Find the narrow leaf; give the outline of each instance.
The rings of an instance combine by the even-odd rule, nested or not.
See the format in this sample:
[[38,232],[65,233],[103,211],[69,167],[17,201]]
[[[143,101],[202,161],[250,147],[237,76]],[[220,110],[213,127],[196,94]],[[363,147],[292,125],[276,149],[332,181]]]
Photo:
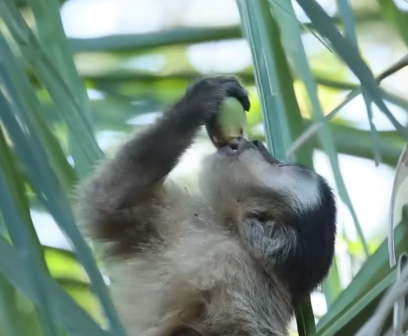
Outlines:
[[276,62],[271,43],[271,36],[279,32],[270,30],[274,28],[267,24],[269,12],[265,13],[261,5],[261,1],[249,0],[239,0],[237,3],[241,18],[243,30],[250,46],[254,67],[255,78],[261,101],[263,117],[266,130],[266,140],[268,147],[276,158],[281,160],[285,158],[285,149],[289,146],[290,139],[284,106],[280,92],[277,76]]
[[[348,312],[349,307],[356,298],[360,297],[376,284],[380,280],[385,278],[390,270],[389,265],[388,248],[386,239],[375,252],[370,256],[349,285],[338,297],[333,303],[330,309],[319,321],[317,325],[318,334],[321,335],[327,330],[339,319]],[[403,218],[400,224],[395,227],[395,246],[397,253],[402,253],[406,248],[406,242],[408,239],[408,207],[403,207]]]
[[394,126],[397,131],[408,140],[408,135],[406,130],[395,118],[389,110],[382,99],[382,95],[372,73],[366,64],[361,58],[355,47],[342,36],[335,26],[331,19],[319,4],[314,0],[296,0],[298,3],[309,17],[318,32],[329,40],[333,48],[337,53],[345,62],[353,73],[358,77],[364,89],[370,96],[372,100],[386,116]]
[[[345,33],[345,37],[356,49],[358,52],[358,43],[356,33],[356,26],[352,9],[350,4],[348,0],[337,0],[337,3],[339,10],[344,26]],[[373,117],[371,105],[371,100],[368,94],[363,91],[362,93],[366,107],[369,122],[372,138],[372,144],[373,148],[374,160],[377,166],[378,166],[381,159],[379,152],[379,142],[378,133],[375,125],[373,122]]]
[[400,36],[404,42],[407,47],[408,45],[408,13],[398,8],[395,1],[383,0],[376,0],[380,7],[380,12],[391,25],[395,26],[398,31]]
[[93,135],[92,126],[87,118],[83,117],[77,101],[57,70],[50,60],[48,55],[43,49],[21,14],[16,8],[12,0],[0,1],[0,16],[4,21],[18,45],[22,54],[47,90],[54,101],[58,103],[60,108],[58,109],[59,115],[66,123],[70,131],[73,135],[74,147],[71,153],[74,155],[79,154],[77,158],[74,157],[75,162],[81,176],[87,173],[96,161],[103,157],[103,154],[99,148]]
[[[277,6],[275,6],[276,17],[282,28],[283,39],[287,46],[289,53],[293,59],[294,68],[299,77],[303,82],[307,91],[307,95],[311,105],[311,109],[314,121],[321,121],[324,116],[317,93],[317,87],[312,74],[303,45],[301,38],[301,33],[299,25],[291,19],[291,15],[295,15],[293,8],[290,2],[283,4],[284,12]],[[346,188],[341,172],[336,148],[328,124],[320,130],[319,136],[320,142],[326,154],[328,155],[335,180],[340,197],[347,206],[352,216],[357,233],[365,251],[366,255],[369,255],[367,244],[360,224]],[[275,2],[271,1],[272,5]]]
[[408,146],[406,146],[404,150],[401,154],[396,170],[394,178],[390,203],[389,213],[388,230],[388,244],[389,262],[391,267],[395,266],[397,262],[395,247],[394,230],[394,218],[395,204],[396,200],[399,190],[404,182],[408,176]]
[[3,36],[0,33],[0,51],[1,57],[0,62],[4,63],[6,69],[18,89],[19,94],[15,93],[25,102],[26,110],[19,109],[20,112],[31,112],[19,115],[27,123],[33,124],[33,127],[41,140],[41,143],[44,147],[47,153],[53,153],[48,156],[54,169],[57,174],[59,179],[63,185],[66,192],[70,192],[72,186],[76,180],[75,172],[68,162],[57,139],[49,129],[48,125],[43,120],[42,106],[35,93],[22,67],[12,53],[11,49],[6,42]]
[[[51,167],[44,149],[39,143],[34,130],[31,129],[31,125],[18,122],[16,118],[16,114],[5,108],[0,115],[1,119],[5,125],[10,136],[15,146],[17,155],[26,168],[31,184],[36,192],[37,196],[54,218],[59,226],[67,235],[74,245],[79,259],[87,272],[92,282],[93,289],[97,292],[107,317],[116,329],[117,336],[122,334],[118,331],[121,325],[119,319],[111,301],[107,288],[93,258],[91,251],[81,235],[78,228],[75,223],[74,218],[67,199],[59,182],[54,172]],[[17,102],[13,101],[13,108],[25,108]],[[28,129],[27,134],[22,130]],[[23,124],[23,129],[21,128],[20,124]]]
[[[112,335],[107,332],[102,330],[88,315],[83,309],[79,307],[72,298],[59,287],[54,280],[48,277],[44,276],[41,281],[43,281],[49,293],[51,293],[52,304],[57,313],[56,315],[58,322],[74,335],[83,336],[105,336]],[[16,267],[16,265],[24,265],[25,262],[23,258],[4,238],[0,237],[0,267],[0,271],[6,279],[20,290],[37,305],[42,308],[43,302],[38,295],[29,279],[25,275],[23,267]]]
[[[293,142],[291,146],[287,151],[287,155],[291,155],[294,153],[305,143],[323,127],[323,124],[329,121],[334,118],[337,113],[347,104],[359,95],[363,91],[361,86],[355,89],[348,94],[342,103],[341,103],[329,113],[325,117],[325,118],[318,123],[314,124],[307,129],[300,137]],[[380,82],[384,79],[408,65],[408,55],[406,55],[387,69],[380,74],[380,75],[376,77],[377,82]]]

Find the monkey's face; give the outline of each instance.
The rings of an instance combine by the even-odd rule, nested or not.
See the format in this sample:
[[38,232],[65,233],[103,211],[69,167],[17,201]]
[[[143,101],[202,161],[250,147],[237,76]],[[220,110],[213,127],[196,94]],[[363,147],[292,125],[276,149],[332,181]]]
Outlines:
[[221,148],[209,158],[204,166],[201,189],[211,204],[216,223],[222,223],[238,233],[251,255],[263,265],[264,269],[270,271],[278,277],[289,291],[293,304],[298,303],[324,279],[330,267],[334,253],[334,247],[336,228],[336,208],[333,194],[323,177],[308,169],[295,165],[285,165],[274,158],[260,142],[241,140],[238,144]]
[[329,188],[321,176],[305,168],[296,165],[284,164],[273,157],[261,142],[241,139],[236,142],[218,149],[216,153],[208,157],[204,165],[201,188],[208,196],[218,213],[222,213],[228,218],[240,221],[246,217],[254,216],[272,220],[317,210],[325,203],[324,198],[332,196]]

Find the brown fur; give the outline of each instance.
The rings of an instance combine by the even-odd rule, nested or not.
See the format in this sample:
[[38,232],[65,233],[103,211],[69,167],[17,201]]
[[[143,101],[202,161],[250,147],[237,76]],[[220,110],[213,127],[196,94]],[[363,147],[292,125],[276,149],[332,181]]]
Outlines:
[[[130,139],[112,159],[106,161],[79,189],[78,218],[94,238],[108,242],[108,255],[116,261],[111,271],[113,297],[129,336],[224,335],[284,336],[295,305],[321,281],[327,273],[333,256],[335,210],[330,190],[323,189],[321,177],[298,166],[281,167],[267,163],[264,156],[253,146],[239,154],[227,155],[219,151],[206,159],[201,173],[199,192],[192,194],[165,178],[192,142],[198,128],[214,119],[222,98],[228,95],[238,98],[245,108],[249,110],[249,102],[245,91],[233,77],[217,77],[200,81],[189,89],[184,97],[147,131]],[[316,239],[310,234],[315,231]]]

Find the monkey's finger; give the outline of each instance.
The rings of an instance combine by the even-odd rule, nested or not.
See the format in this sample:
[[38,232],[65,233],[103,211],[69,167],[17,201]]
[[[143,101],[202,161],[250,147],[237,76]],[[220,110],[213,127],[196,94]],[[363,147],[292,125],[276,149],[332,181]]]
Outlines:
[[218,82],[226,92],[228,96],[231,96],[239,100],[243,107],[245,111],[249,111],[250,107],[250,103],[247,90],[242,86],[237,77],[233,76],[223,75],[225,76],[218,76],[213,79],[216,82]]
[[243,107],[245,111],[249,111],[250,107],[250,101],[248,95],[247,90],[242,87],[238,82],[227,82],[223,84],[223,88],[227,94],[227,95],[235,98],[240,102]]

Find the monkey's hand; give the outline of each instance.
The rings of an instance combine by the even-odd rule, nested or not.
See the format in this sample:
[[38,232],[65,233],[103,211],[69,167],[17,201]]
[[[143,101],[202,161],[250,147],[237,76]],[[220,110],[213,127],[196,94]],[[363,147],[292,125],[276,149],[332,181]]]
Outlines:
[[[202,79],[190,86],[187,90],[185,96],[179,101],[179,107],[188,107],[188,114],[193,118],[198,118],[201,125],[209,126],[214,122],[220,110],[221,103],[225,97],[234,97],[240,102],[244,110],[248,111],[250,108],[250,103],[246,89],[241,85],[236,77],[232,76],[217,76]],[[187,111],[183,108],[186,113]]]
[[109,165],[111,173],[108,179],[104,176],[104,184],[117,186],[120,191],[116,201],[116,209],[130,207],[137,198],[137,194],[144,196],[154,190],[153,185],[160,185],[179,160],[184,151],[190,146],[196,133],[200,126],[207,125],[216,117],[223,99],[228,96],[235,97],[245,109],[249,109],[250,105],[246,90],[240,84],[234,76],[219,76],[215,77],[202,79],[189,87],[184,96],[148,129],[129,140],[122,148]]

